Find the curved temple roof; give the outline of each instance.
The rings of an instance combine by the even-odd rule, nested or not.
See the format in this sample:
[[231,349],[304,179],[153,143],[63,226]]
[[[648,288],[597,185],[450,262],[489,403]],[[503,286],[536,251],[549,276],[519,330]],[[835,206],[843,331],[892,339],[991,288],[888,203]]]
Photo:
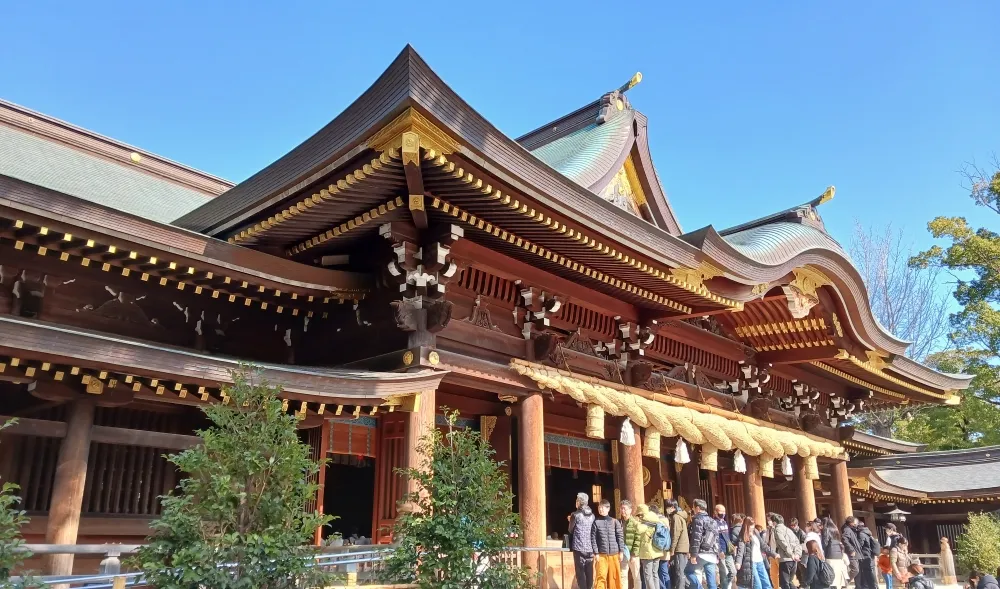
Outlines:
[[[294,196],[372,152],[367,141],[406,112],[413,111],[454,144],[453,160],[484,171],[483,179],[494,181],[540,211],[579,224],[583,229],[574,236],[601,243],[600,251],[617,251],[620,268],[607,273],[629,271],[628,260],[662,280],[707,295],[686,310],[695,314],[699,304],[727,305],[735,309],[759,295],[758,288],[787,285],[793,272],[806,268],[823,276],[826,285],[835,292],[844,313],[842,320],[863,346],[884,358],[904,354],[908,343],[887,332],[873,316],[862,278],[841,247],[824,230],[815,208],[830,196],[719,232],[711,226],[682,236],[657,179],[648,150],[645,117],[626,103],[622,88],[515,141],[502,133],[456,95],[408,45],[375,83],[339,116],[296,148],[244,182],[175,221],[178,226],[225,239],[249,223],[259,223]],[[642,217],[628,214],[598,194],[628,160],[634,165],[640,187],[647,197],[655,225]],[[969,383],[966,377],[942,374],[893,357],[888,367],[904,378],[946,389],[964,388]],[[701,267],[715,269],[702,287]]]
[[873,490],[888,494],[914,498],[922,500],[938,498],[962,498],[994,496],[1000,493],[1000,446],[975,449],[912,453],[851,462],[851,473],[854,478],[866,477]]

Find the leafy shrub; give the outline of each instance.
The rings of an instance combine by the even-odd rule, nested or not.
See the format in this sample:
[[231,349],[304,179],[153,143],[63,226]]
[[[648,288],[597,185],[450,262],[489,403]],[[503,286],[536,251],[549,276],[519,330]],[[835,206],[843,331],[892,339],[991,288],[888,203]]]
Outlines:
[[394,540],[398,546],[387,562],[387,577],[390,582],[415,584],[422,589],[526,589],[532,586],[527,572],[503,558],[505,550],[519,535],[519,517],[511,511],[513,496],[509,490],[506,474],[493,458],[494,451],[477,431],[455,427],[458,413],[449,413],[446,434],[436,428],[421,440],[417,449],[425,459],[422,468],[399,473],[417,481],[418,491],[406,496],[407,509],[401,508],[394,532]]
[[151,585],[160,589],[189,589],[200,586],[216,589],[286,589],[323,585],[329,576],[310,566],[313,549],[309,544],[316,529],[331,519],[318,513],[305,513],[305,504],[316,495],[317,486],[310,481],[320,466],[310,458],[310,448],[299,441],[295,417],[284,412],[278,390],[259,380],[259,372],[245,365],[233,373],[234,385],[224,388],[228,402],[203,407],[212,426],[198,434],[203,443],[167,458],[189,477],[182,480],[176,492],[162,498],[163,512],[147,545],[140,550],[133,563],[143,571]]
[[969,522],[964,531],[956,540],[957,548],[957,559],[959,567],[966,571],[983,571],[992,574],[1000,567],[1000,519],[997,515],[982,513],[977,514],[969,513]]

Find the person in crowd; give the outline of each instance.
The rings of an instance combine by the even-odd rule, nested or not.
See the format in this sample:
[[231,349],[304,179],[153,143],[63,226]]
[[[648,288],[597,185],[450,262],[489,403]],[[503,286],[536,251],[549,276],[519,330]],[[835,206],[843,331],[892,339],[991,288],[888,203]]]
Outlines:
[[641,589],[639,556],[640,546],[641,525],[637,518],[633,516],[633,505],[629,500],[623,499],[620,503],[620,515],[623,528],[625,544],[624,548],[625,556],[622,561],[622,568],[621,577],[623,589]]
[[697,589],[701,586],[698,577],[699,572],[703,574],[708,589],[717,589],[717,576],[719,561],[719,545],[717,524],[714,519],[707,514],[707,503],[702,499],[696,499],[692,502],[694,514],[689,526],[689,537],[690,551],[688,563],[685,569],[685,574],[692,589]]
[[934,585],[933,581],[925,576],[923,567],[919,560],[914,559],[908,567],[909,579],[907,585],[908,589],[934,589]]
[[907,583],[909,576],[909,567],[912,563],[908,550],[908,541],[902,537],[897,540],[895,547],[890,550],[889,558],[894,584],[901,588]]
[[[669,554],[666,551],[660,561],[658,567],[659,589],[671,589],[670,578],[670,567]],[[665,518],[658,505],[650,505],[650,510],[660,518],[661,523],[669,529],[669,521]]]
[[805,539],[805,531],[800,527],[798,519],[794,517],[791,517],[787,525],[796,535],[800,543],[804,549]]
[[780,589],[794,589],[793,580],[796,574],[797,564],[801,559],[803,552],[802,546],[795,532],[784,524],[783,516],[772,512],[768,517],[768,523],[774,540],[779,566],[779,579]]
[[[976,571],[971,571],[968,577],[968,583],[967,587],[970,589],[1000,589],[1000,586],[997,581],[997,576],[987,574]],[[1000,576],[1000,570],[999,568],[996,575]]]
[[848,577],[848,582],[853,582],[856,578],[860,569],[861,547],[860,540],[857,533],[857,519],[853,516],[848,516],[842,528],[842,538],[845,554],[847,555],[849,564]]
[[726,519],[726,515],[727,511],[725,505],[719,504],[714,507],[714,517],[718,531],[719,543],[719,573],[720,589],[731,589],[731,584],[736,572],[734,561],[734,555],[730,529]]
[[834,571],[835,575],[834,587],[837,589],[846,589],[848,582],[848,564],[842,540],[841,534],[832,518],[826,516],[822,523],[822,548],[826,560]]
[[765,564],[765,556],[774,555],[763,541],[752,517],[746,516],[738,527],[734,526],[733,532],[734,558],[736,570],[736,583],[737,589],[773,589],[771,584],[768,570]]
[[816,540],[808,540],[806,546],[805,570],[801,587],[811,589],[828,589],[832,586],[829,581],[832,581],[833,574],[826,562],[823,553],[819,544]]
[[598,506],[598,514],[591,527],[592,551],[594,561],[593,584],[594,589],[622,589],[621,578],[621,564],[624,554],[625,542],[624,531],[620,521],[610,516],[611,506],[609,500],[603,499]]
[[594,570],[593,561],[592,528],[595,518],[592,509],[588,506],[589,498],[586,493],[578,493],[576,497],[576,509],[570,516],[569,528],[568,533],[570,537],[570,548],[573,553],[576,578],[579,589],[593,589],[593,574]]
[[671,533],[672,544],[668,554],[670,558],[672,572],[671,576],[673,583],[672,589],[685,589],[686,581],[685,571],[688,561],[690,547],[687,518],[687,513],[680,508],[676,500],[671,499],[665,502],[665,509]]
[[859,521],[857,528],[857,533],[861,549],[861,556],[859,560],[859,573],[855,580],[856,589],[877,589],[877,583],[875,570],[876,566],[876,558],[880,551],[879,543],[875,540],[871,532],[863,522]]
[[730,536],[730,541],[733,545],[734,552],[735,554],[735,545],[738,541],[742,528],[743,523],[747,516],[741,513],[736,513],[731,515]]
[[665,552],[656,549],[652,542],[657,523],[661,523],[659,516],[652,512],[647,505],[639,505],[636,510],[641,526],[639,554],[641,584],[644,589],[657,589],[659,585],[659,563]]
[[890,559],[890,548],[884,545],[881,549],[881,553],[878,559],[878,567],[881,579],[883,580],[886,589],[893,589],[894,585],[893,580],[894,582],[892,567]]
[[890,522],[886,524],[885,528],[886,532],[886,538],[884,546],[890,549],[894,548],[899,539],[903,536],[899,533],[895,524]]
[[814,521],[806,523],[804,530],[805,532],[805,543],[807,544],[811,540],[816,542],[824,556],[824,559],[826,556],[825,551],[823,548],[823,542],[821,534],[822,530],[821,523]]

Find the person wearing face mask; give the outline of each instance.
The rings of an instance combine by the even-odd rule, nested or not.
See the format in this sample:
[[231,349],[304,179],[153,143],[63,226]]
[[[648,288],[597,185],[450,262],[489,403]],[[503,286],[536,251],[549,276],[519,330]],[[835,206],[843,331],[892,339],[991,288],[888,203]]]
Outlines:
[[621,578],[621,565],[624,555],[625,540],[623,527],[620,521],[610,516],[610,502],[606,499],[601,501],[598,507],[598,513],[591,528],[592,552],[594,556],[594,589],[622,589]]

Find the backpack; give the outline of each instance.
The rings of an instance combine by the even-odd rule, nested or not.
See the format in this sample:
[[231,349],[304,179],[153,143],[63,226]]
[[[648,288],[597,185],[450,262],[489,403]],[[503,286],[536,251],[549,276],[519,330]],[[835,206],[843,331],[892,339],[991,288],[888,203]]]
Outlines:
[[662,523],[656,523],[651,542],[654,549],[661,552],[669,550],[672,544],[672,540],[670,531],[668,527]]
[[835,573],[831,565],[826,560],[820,560],[820,569],[818,573],[819,578],[825,587],[832,587],[836,579]]

